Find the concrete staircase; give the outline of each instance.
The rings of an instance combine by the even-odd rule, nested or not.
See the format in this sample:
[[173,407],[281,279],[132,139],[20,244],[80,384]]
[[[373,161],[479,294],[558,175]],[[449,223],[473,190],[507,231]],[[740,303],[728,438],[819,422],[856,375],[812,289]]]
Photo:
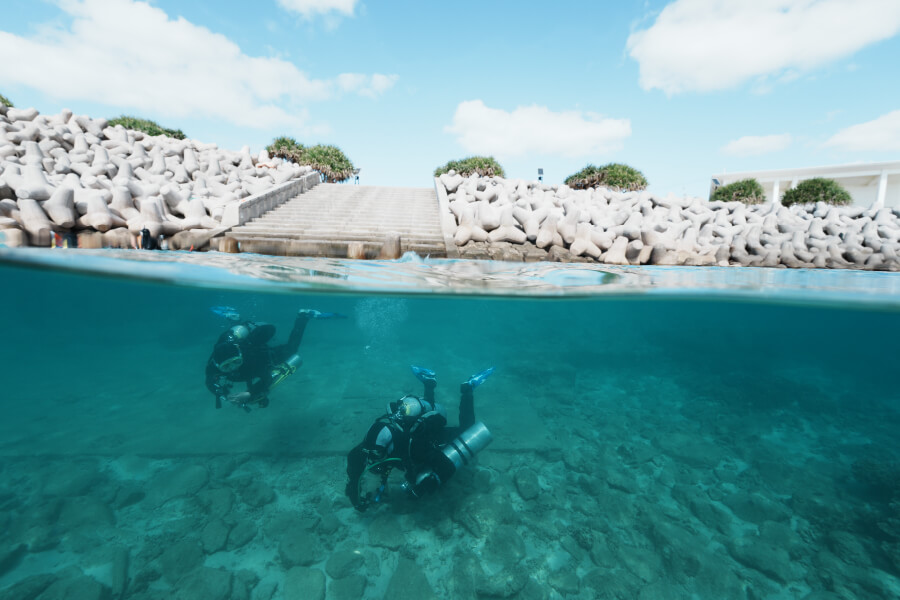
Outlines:
[[362,254],[369,258],[377,257],[387,237],[400,236],[400,252],[414,251],[422,256],[447,257],[447,249],[441,228],[439,206],[435,191],[429,188],[403,188],[364,186],[345,184],[319,184],[309,191],[298,195],[242,226],[235,227],[225,235],[237,241],[241,251],[278,255],[344,257]]

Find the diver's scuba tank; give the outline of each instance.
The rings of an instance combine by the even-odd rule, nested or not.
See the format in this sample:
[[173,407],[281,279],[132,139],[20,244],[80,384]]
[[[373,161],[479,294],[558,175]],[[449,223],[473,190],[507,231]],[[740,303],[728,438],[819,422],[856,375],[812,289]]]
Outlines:
[[470,427],[442,448],[437,460],[431,469],[425,470],[416,477],[415,485],[405,481],[402,487],[415,497],[432,490],[452,477],[458,469],[474,460],[475,455],[489,445],[492,441],[492,436],[490,432],[482,422],[477,422]]
[[271,372],[272,383],[270,384],[269,389],[273,388],[280,383],[287,377],[295,372],[302,364],[302,358],[297,354],[292,354],[285,362],[278,365]]

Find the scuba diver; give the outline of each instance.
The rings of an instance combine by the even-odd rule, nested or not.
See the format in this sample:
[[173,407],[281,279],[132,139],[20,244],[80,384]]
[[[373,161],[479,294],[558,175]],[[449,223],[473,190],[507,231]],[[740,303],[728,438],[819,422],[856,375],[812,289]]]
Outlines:
[[[341,314],[321,312],[309,309],[300,309],[286,344],[269,347],[268,343],[275,333],[275,325],[245,321],[235,325],[221,334],[216,343],[206,366],[206,387],[215,395],[215,405],[218,410],[227,401],[249,412],[253,403],[264,409],[269,403],[268,394],[270,390],[296,371],[303,362],[297,353],[307,324],[310,319],[344,318]],[[215,306],[212,311],[232,321],[240,321],[240,316],[234,308]],[[246,382],[247,390],[242,392],[230,392],[234,382]]]
[[[357,511],[364,511],[368,506],[381,500],[391,469],[397,468],[405,472],[405,481],[401,487],[412,497],[417,498],[435,490],[492,441],[491,434],[482,422],[475,422],[474,405],[474,389],[484,382],[494,371],[493,366],[473,376],[460,385],[459,427],[447,427],[446,409],[433,399],[436,385],[435,373],[427,368],[412,366],[413,373],[424,385],[424,397],[408,395],[388,404],[388,412],[377,419],[368,431],[363,441],[347,454],[347,472],[349,480],[344,491]],[[380,474],[380,485],[374,494],[362,491],[364,476],[368,473]]]

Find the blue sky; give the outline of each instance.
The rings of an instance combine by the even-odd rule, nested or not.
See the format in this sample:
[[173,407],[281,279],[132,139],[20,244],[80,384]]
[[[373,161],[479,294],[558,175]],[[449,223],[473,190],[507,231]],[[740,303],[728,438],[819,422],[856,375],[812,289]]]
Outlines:
[[558,183],[588,163],[625,162],[643,170],[655,192],[706,196],[712,173],[900,159],[900,0],[693,0],[596,2],[458,1],[453,3],[347,0],[277,0],[197,2],[166,0],[4,0],[0,34],[0,91],[19,107],[33,106],[48,114],[66,108],[95,117],[132,113],[184,131],[193,138],[235,150],[246,144],[255,152],[279,135],[290,135],[304,143],[331,143],[340,146],[361,170],[361,184],[429,187],[435,166],[472,154],[494,154],[511,177],[534,179],[540,166],[548,183]]

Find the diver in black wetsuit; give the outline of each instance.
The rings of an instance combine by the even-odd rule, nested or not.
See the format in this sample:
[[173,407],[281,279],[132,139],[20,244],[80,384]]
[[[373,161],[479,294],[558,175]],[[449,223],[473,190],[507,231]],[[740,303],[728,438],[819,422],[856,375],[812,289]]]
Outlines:
[[[406,480],[402,486],[410,496],[417,497],[432,492],[455,473],[457,469],[471,461],[478,452],[489,444],[492,438],[484,423],[475,423],[474,404],[474,390],[494,371],[492,367],[474,376],[460,385],[459,427],[447,427],[446,409],[433,399],[436,383],[434,371],[414,366],[412,371],[424,385],[424,396],[420,398],[409,395],[389,404],[387,413],[378,418],[370,428],[363,441],[349,452],[347,459],[348,481],[345,492],[355,508],[363,512],[372,502],[379,502],[391,470],[396,467],[404,471]],[[363,493],[361,489],[362,479],[367,471],[381,475],[381,484],[376,493]]]
[[139,234],[139,245],[140,249],[151,250],[160,250],[159,240],[153,237],[148,228],[143,228]]
[[[206,366],[206,386],[214,395],[217,410],[226,400],[249,411],[252,404],[257,404],[261,409],[269,405],[268,392],[303,364],[297,353],[307,324],[310,319],[342,317],[336,313],[324,313],[303,308],[298,313],[287,344],[269,347],[268,343],[275,333],[274,325],[247,321],[232,327],[219,337]],[[230,393],[234,382],[246,382],[247,391]],[[240,318],[235,314],[233,318]]]

